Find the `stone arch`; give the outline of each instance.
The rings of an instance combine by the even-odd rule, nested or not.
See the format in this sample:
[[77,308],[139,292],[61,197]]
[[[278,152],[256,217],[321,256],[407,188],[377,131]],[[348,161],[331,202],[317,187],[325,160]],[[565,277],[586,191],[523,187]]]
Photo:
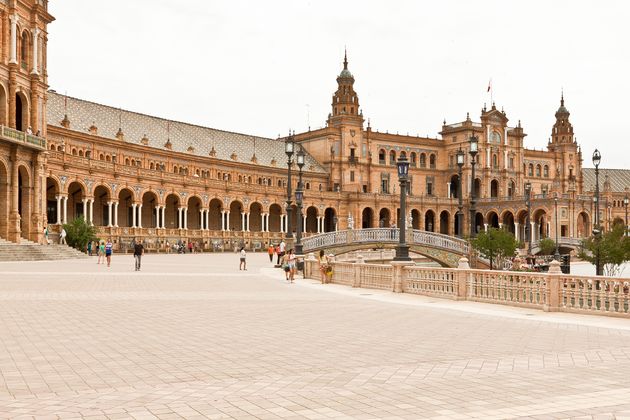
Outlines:
[[238,200],[233,200],[230,204],[229,209],[230,213],[229,218],[230,219],[229,224],[231,231],[243,231],[242,220],[242,212],[244,211],[244,207],[242,202]]
[[38,233],[36,232],[31,232],[32,218],[32,184],[30,171],[28,169],[25,165],[18,165],[18,212],[20,216],[20,227],[21,237],[30,239],[32,233]]
[[508,198],[512,198],[515,196],[516,192],[516,185],[514,181],[515,180],[509,180],[507,184],[507,194]]
[[387,208],[381,208],[379,212],[379,227],[384,227],[386,228],[391,226],[391,214],[389,209]]
[[493,210],[489,212],[488,212],[486,216],[486,222],[489,228],[491,227],[494,228],[498,229],[499,227],[499,217],[497,213],[497,211]]
[[178,194],[171,192],[166,196],[165,201],[165,227],[173,229],[176,228],[180,228],[179,223],[179,218],[178,209],[181,205],[182,201]]
[[586,237],[590,236],[591,232],[590,225],[590,220],[589,215],[585,211],[581,211],[577,217],[576,229],[577,237]]
[[435,169],[436,167],[436,163],[437,159],[435,154],[432,153],[429,158],[429,166],[431,169]]
[[449,234],[450,226],[449,221],[450,223],[450,214],[447,210],[443,210],[440,214],[440,233],[443,234],[447,235]]
[[77,180],[76,180],[69,183],[67,189],[67,221],[70,222],[80,217],[85,217],[84,212],[83,204],[83,200],[86,196],[87,189],[83,183]]
[[532,212],[533,216],[532,222],[536,223],[535,224],[534,229],[534,235],[533,239],[536,241],[545,238],[549,237],[549,230],[547,224],[548,220],[546,210],[542,208],[540,208]]
[[507,210],[505,211],[504,211],[501,217],[502,224],[503,229],[513,234],[514,235],[516,235],[515,226],[515,220],[514,216],[512,212],[508,210]]
[[425,213],[424,217],[424,221],[425,231],[434,232],[435,230],[435,212],[432,210],[427,210]]
[[157,193],[151,190],[146,190],[142,195],[142,200],[141,221],[142,227],[147,228],[157,228],[157,217],[156,209],[159,204],[159,198]]
[[4,160],[0,156],[0,237],[4,238],[8,238],[9,220],[9,203],[10,203],[9,174],[8,166]]
[[262,231],[262,205],[258,202],[251,202],[249,209],[249,230],[251,231],[258,232]]
[[325,208],[324,217],[324,232],[329,232],[337,230],[337,224],[338,220],[337,217],[337,213],[335,209],[331,207]]
[[366,207],[362,210],[361,227],[362,229],[373,228],[374,226],[374,210],[370,207]]
[[451,198],[458,198],[458,194],[459,176],[458,174],[455,174],[451,176],[449,189]]
[[131,227],[133,222],[133,208],[132,206],[136,201],[135,195],[132,189],[127,187],[124,187],[119,191],[118,196],[118,212],[117,216],[118,226],[123,227]]
[[209,216],[208,226],[210,230],[220,231],[223,227],[222,213],[223,207],[223,202],[217,198],[213,198],[209,203]]
[[202,220],[201,211],[203,208],[203,201],[199,196],[195,195],[190,195],[187,200],[187,220],[186,227],[189,229],[197,230],[201,229],[202,224]]
[[8,126],[8,99],[7,90],[4,84],[0,82],[0,125]]
[[[46,224],[55,224],[60,221],[61,214],[58,214],[57,201],[57,197],[60,193],[61,189],[60,182],[53,176],[47,176],[46,179],[46,189],[45,193],[46,201]],[[0,183],[2,183],[2,177],[0,174]],[[0,238],[2,235],[1,228],[0,230]],[[2,195],[0,192],[0,198]],[[2,217],[0,214],[0,219]]]
[[419,164],[420,168],[426,168],[426,154],[421,152],[419,160]]
[[482,213],[478,212],[475,215],[475,233],[478,233],[486,228],[484,225],[485,221]]
[[421,216],[419,210],[415,209],[412,209],[411,212],[412,224],[412,228],[418,230],[421,228]]
[[109,222],[109,208],[107,203],[111,201],[111,191],[108,185],[104,184],[98,184],[94,189],[92,193],[94,199],[93,206],[93,224],[97,226],[108,226]]
[[306,210],[306,233],[318,233],[318,228],[317,224],[318,220],[318,211],[317,207],[313,206],[309,206]]
[[20,131],[24,131],[25,132],[30,125],[30,102],[28,96],[22,91],[16,92],[15,105],[15,128]]
[[269,208],[269,232],[281,232],[281,223],[282,207],[276,203],[272,203]]
[[499,196],[499,181],[495,179],[493,179],[490,184],[490,196],[493,198],[498,198]]
[[396,153],[394,150],[390,150],[389,155],[389,165],[395,165],[396,163]]

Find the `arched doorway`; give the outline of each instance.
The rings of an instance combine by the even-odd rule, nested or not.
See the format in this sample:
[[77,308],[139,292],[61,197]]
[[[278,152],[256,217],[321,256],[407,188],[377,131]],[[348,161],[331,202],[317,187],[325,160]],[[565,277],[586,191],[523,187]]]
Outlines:
[[371,207],[367,207],[363,209],[362,214],[362,221],[361,226],[363,229],[372,228],[374,227],[373,223],[374,213],[373,209]]
[[506,211],[503,215],[502,221],[503,225],[503,229],[515,235],[515,221],[514,216],[511,211]]
[[589,215],[585,212],[580,212],[577,217],[577,236],[582,238],[590,236],[591,232],[589,221]]
[[387,228],[391,226],[391,215],[389,209],[386,208],[382,208],[379,212],[379,227],[383,227]]
[[450,215],[448,211],[445,210],[440,213],[440,233],[443,234],[448,235],[449,233],[449,223]]
[[221,200],[215,198],[210,201],[209,205],[208,226],[209,230],[220,231],[222,230],[223,221],[222,220],[222,204]]
[[499,218],[497,213],[493,211],[492,211],[487,214],[486,218],[488,225],[488,227],[490,227],[498,229],[499,227]]
[[491,197],[493,198],[497,198],[499,195],[499,184],[498,180],[492,180],[490,185],[490,189]]
[[230,203],[230,222],[229,226],[231,231],[243,231],[242,221],[242,217],[241,213],[243,212],[243,206],[241,202],[235,200]]
[[16,95],[15,109],[16,129],[20,131],[25,131],[29,126],[28,98],[21,92],[17,92]]
[[7,197],[0,201],[0,237],[4,238],[8,238],[8,225],[9,205],[10,201],[8,198],[10,197],[9,192],[9,186],[8,169],[0,159],[0,197]]
[[118,226],[123,227],[131,227],[133,223],[133,208],[132,206],[135,200],[134,194],[130,189],[124,188],[119,193],[118,197],[119,201],[118,210]]
[[8,126],[7,109],[7,94],[5,89],[3,85],[1,83],[0,85],[0,125]]
[[507,196],[510,198],[513,198],[516,192],[516,188],[515,183],[514,181],[509,181],[508,184],[507,192]]
[[451,175],[449,188],[450,190],[450,197],[453,198],[458,198],[458,193],[459,177],[456,173],[456,175]]
[[478,178],[476,178],[474,182],[474,188],[475,194],[474,192],[475,198],[481,198],[481,180]]
[[547,217],[546,213],[544,209],[537,209],[533,214],[533,220],[535,224],[534,229],[535,236],[534,234],[533,240],[536,241],[549,237],[549,230]]
[[142,199],[141,221],[142,227],[147,228],[157,228],[157,216],[156,209],[158,205],[158,198],[156,194],[152,191],[148,191],[143,194]]
[[251,203],[248,218],[249,216],[249,230],[254,232],[258,232],[262,231],[262,204],[256,202]]
[[477,212],[475,216],[475,233],[478,233],[486,229],[484,224],[485,223],[483,215],[481,213]]
[[109,214],[109,208],[107,203],[111,201],[111,197],[108,188],[103,185],[100,185],[95,188],[94,192],[93,213],[93,219],[92,221],[95,226],[108,226],[109,222],[108,218]]
[[72,182],[68,188],[67,215],[68,223],[80,217],[84,217],[84,211],[83,200],[85,197],[86,192],[84,190],[82,185],[78,182]]
[[324,220],[324,232],[329,232],[336,231],[337,219],[337,217],[335,209],[329,207],[325,209]]
[[306,211],[306,233],[317,233],[318,229],[317,223],[318,211],[315,206],[309,206]]
[[189,196],[187,204],[187,228],[190,229],[197,230],[201,229],[201,211],[203,207],[202,202],[200,198],[196,196]]
[[434,232],[435,226],[435,213],[431,210],[427,210],[424,217],[424,222],[425,230],[430,232]]
[[529,241],[527,236],[530,228],[527,224],[527,210],[519,210],[516,216],[516,220],[519,224],[518,231],[519,231],[518,235],[519,241],[525,243]]
[[421,221],[421,217],[420,212],[416,209],[412,209],[411,212],[412,224],[412,228],[418,230],[420,229]]
[[280,205],[274,203],[270,205],[269,212],[269,232],[281,232],[281,221],[282,209]]
[[[57,202],[57,197],[60,192],[60,188],[58,182],[54,178],[48,177],[46,179],[46,224],[55,224],[61,221],[58,213]],[[2,178],[2,174],[0,174],[0,190],[2,187],[3,180]],[[0,220],[2,217],[2,211],[0,208]],[[2,236],[2,232],[0,228],[0,236]],[[2,196],[2,191],[0,191],[0,196]],[[0,166],[0,171],[2,169]]]
[[178,196],[174,194],[170,194],[166,196],[165,205],[164,215],[165,219],[165,227],[173,229],[179,228],[179,218],[178,209],[180,206],[180,204]]

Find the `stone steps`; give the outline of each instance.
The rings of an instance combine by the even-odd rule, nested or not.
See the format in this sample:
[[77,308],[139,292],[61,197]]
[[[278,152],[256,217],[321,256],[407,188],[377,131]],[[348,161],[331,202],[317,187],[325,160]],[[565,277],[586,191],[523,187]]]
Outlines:
[[19,245],[0,238],[0,262],[17,261],[32,261],[55,260],[61,260],[83,258],[87,258],[86,254],[82,253],[77,250],[65,245],[54,244],[48,245],[41,245],[24,239]]

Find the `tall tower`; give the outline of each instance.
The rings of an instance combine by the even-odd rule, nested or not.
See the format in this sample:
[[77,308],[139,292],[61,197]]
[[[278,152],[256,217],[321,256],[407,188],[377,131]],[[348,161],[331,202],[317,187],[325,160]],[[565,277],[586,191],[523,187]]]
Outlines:
[[344,55],[343,69],[337,78],[338,88],[334,94],[332,100],[332,112],[328,118],[329,125],[336,126],[345,122],[350,122],[362,124],[363,118],[360,114],[358,96],[354,90],[354,78],[348,68],[347,52]]
[[555,114],[556,121],[553,126],[551,136],[551,140],[548,145],[548,150],[555,153],[555,167],[552,174],[554,179],[553,186],[554,191],[560,193],[572,192],[577,194],[581,193],[583,183],[581,165],[581,152],[574,137],[574,132],[573,127],[569,120],[570,113],[565,106],[563,93],[562,93],[559,107]]
[[561,96],[560,106],[555,114],[556,120],[552,130],[552,144],[573,144],[573,128],[569,120],[570,113],[567,109],[564,104],[563,92]]

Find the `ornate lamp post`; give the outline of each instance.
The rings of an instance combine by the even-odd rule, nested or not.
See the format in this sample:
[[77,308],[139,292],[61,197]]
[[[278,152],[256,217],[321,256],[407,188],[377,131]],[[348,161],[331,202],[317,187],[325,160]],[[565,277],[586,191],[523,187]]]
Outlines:
[[475,203],[476,205],[475,188],[475,158],[478,152],[478,138],[473,134],[469,140],[470,148],[469,153],[471,157],[471,182],[470,205],[470,235],[473,239],[476,235],[476,210]]
[[629,233],[628,230],[628,208],[630,201],[630,200],[627,194],[626,194],[624,198],[625,216],[625,224],[626,226],[625,230],[625,234],[627,237]]
[[527,213],[525,231],[526,235],[526,239],[528,242],[528,254],[531,254],[532,244],[532,238],[533,234],[531,226],[531,182],[527,181],[524,185],[526,197]]
[[600,262],[600,257],[599,242],[601,235],[601,231],[599,213],[599,171],[598,167],[601,162],[601,154],[596,148],[592,156],[592,161],[595,167],[595,174],[596,178],[594,204],[595,202],[595,221],[593,229],[593,235],[595,236],[596,246],[596,275],[602,275],[602,268]]
[[555,248],[554,259],[557,261],[561,260],[560,259],[559,246],[558,223],[558,199],[557,192],[554,198],[555,212],[555,243],[556,247]]
[[287,220],[286,226],[287,228],[286,234],[286,238],[293,238],[291,227],[291,216],[292,210],[291,206],[292,202],[291,179],[291,173],[292,157],[294,153],[295,144],[293,136],[290,134],[287,138],[285,142],[285,152],[288,158],[287,164],[288,168],[287,196],[286,206]]
[[457,152],[456,157],[458,168],[458,174],[459,180],[457,188],[458,200],[458,211],[457,215],[458,227],[458,232],[456,232],[458,237],[462,238],[464,233],[463,222],[463,208],[462,185],[462,170],[464,163],[465,155],[464,151],[460,148]]
[[299,170],[298,176],[298,181],[297,188],[295,193],[297,212],[296,240],[295,247],[295,251],[296,255],[303,255],[303,249],[301,241],[303,224],[302,217],[303,192],[302,175],[302,170],[305,163],[305,155],[304,151],[301,146],[300,149],[296,154],[296,160]]
[[400,184],[400,205],[399,228],[399,242],[396,248],[396,253],[394,261],[412,261],[409,255],[409,247],[406,243],[405,235],[406,231],[406,200],[408,176],[409,162],[405,156],[401,156],[397,161],[397,167]]

